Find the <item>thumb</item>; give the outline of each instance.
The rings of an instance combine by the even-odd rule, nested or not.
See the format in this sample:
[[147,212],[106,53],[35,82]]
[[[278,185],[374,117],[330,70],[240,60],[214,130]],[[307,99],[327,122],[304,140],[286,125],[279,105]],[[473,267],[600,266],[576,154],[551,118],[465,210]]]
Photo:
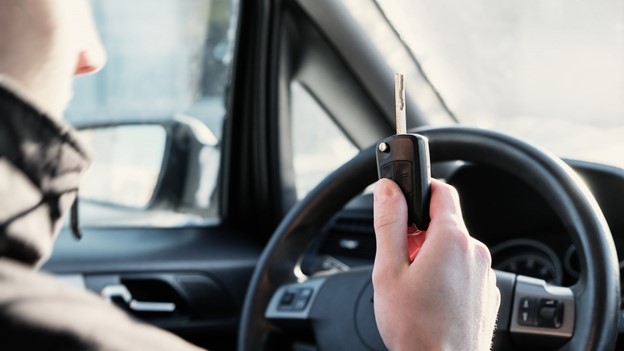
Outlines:
[[397,271],[410,264],[407,249],[407,207],[404,196],[397,184],[391,180],[382,178],[377,182],[374,192],[374,226],[376,237],[376,245],[375,270],[388,273]]

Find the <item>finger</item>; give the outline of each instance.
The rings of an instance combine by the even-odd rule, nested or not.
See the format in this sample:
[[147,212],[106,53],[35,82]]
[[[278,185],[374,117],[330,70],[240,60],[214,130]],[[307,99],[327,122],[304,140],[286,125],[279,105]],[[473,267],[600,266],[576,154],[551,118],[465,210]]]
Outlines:
[[427,238],[420,251],[420,255],[426,252],[430,255],[455,259],[459,259],[465,256],[471,245],[471,240],[462,217],[458,194],[454,187],[432,178],[431,185],[430,216],[431,220],[427,233]]
[[489,324],[485,327],[491,328],[492,325],[496,325],[496,320],[500,306],[501,302],[501,294],[496,284],[496,275],[494,270],[490,269],[488,270],[489,278],[489,294],[485,297],[483,301],[489,305],[489,313],[490,319]]
[[495,271],[491,269],[488,270],[490,283],[489,285],[492,292],[494,296],[494,304],[492,305],[495,312],[497,312],[499,309],[501,301],[501,295],[500,291],[497,286],[497,280]]
[[467,233],[462,216],[458,193],[454,187],[432,178],[431,187],[430,212],[431,222],[441,222],[434,225],[445,224],[453,224],[459,227],[463,232]]
[[409,263],[407,252],[407,207],[404,196],[397,184],[391,180],[385,179],[380,179],[375,187],[374,196],[374,225],[376,236],[377,248],[375,262],[376,269],[384,271],[388,273],[400,269]]

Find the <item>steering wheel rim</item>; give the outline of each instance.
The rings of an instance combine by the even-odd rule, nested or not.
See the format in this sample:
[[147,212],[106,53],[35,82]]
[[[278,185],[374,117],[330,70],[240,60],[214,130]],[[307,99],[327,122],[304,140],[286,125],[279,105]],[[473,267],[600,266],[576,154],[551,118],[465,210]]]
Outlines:
[[[616,251],[610,231],[602,212],[590,192],[572,170],[558,158],[525,142],[498,132],[474,128],[452,127],[419,129],[415,131],[429,138],[431,162],[462,160],[487,165],[516,175],[542,193],[559,217],[577,249],[582,272],[573,288],[576,307],[576,321],[573,336],[561,349],[568,350],[608,350],[614,348],[617,337],[620,299],[619,288],[619,268]],[[275,328],[263,315],[272,296],[280,285],[297,280],[294,270],[300,257],[324,224],[351,199],[377,179],[374,146],[363,151],[326,178],[288,213],[274,233],[259,260],[249,286],[242,311],[237,348],[241,351],[262,350],[268,337]]]

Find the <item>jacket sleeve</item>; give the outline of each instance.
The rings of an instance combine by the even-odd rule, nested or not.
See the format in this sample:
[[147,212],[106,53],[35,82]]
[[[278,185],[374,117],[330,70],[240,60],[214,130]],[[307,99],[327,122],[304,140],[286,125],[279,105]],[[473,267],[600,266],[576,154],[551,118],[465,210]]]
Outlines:
[[102,350],[199,351],[199,348],[163,330],[135,321],[123,312],[93,294],[68,286],[52,277],[6,258],[0,258],[0,333],[2,337],[0,344],[2,350],[63,350],[67,351]]

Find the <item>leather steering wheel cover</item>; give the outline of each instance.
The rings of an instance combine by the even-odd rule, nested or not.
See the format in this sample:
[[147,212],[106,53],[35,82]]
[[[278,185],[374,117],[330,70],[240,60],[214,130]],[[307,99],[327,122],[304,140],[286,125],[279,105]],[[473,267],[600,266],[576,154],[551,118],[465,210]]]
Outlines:
[[[589,191],[575,173],[559,159],[529,144],[504,134],[487,130],[467,127],[423,128],[415,132],[429,137],[431,162],[462,160],[492,166],[515,175],[537,189],[554,209],[567,230],[577,250],[582,269],[578,282],[573,288],[576,302],[576,322],[573,338],[562,348],[566,350],[609,350],[615,347],[618,330],[620,297],[619,288],[619,267],[614,243],[607,223],[598,205]],[[273,325],[264,319],[264,311],[275,290],[283,283],[295,281],[293,270],[299,257],[330,217],[363,189],[377,179],[374,146],[361,152],[355,157],[326,178],[288,213],[266,246],[250,282],[242,313],[238,339],[238,349],[242,351],[262,350]]]

